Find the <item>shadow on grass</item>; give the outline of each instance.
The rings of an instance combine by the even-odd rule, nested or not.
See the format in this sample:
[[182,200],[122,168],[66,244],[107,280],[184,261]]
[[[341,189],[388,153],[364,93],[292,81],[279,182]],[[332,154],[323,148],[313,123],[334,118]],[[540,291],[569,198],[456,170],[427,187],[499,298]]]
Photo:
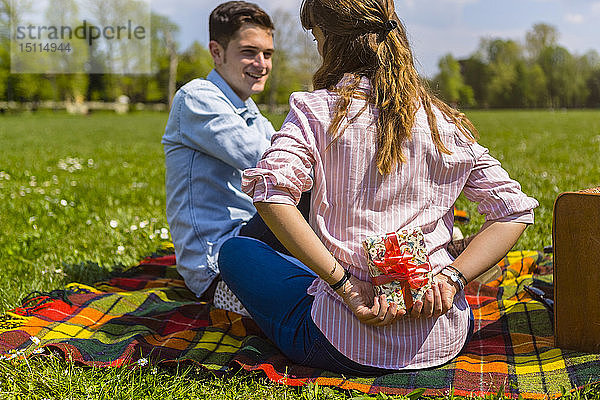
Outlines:
[[[102,265],[92,261],[84,261],[77,264],[71,264],[63,263],[63,271],[65,278],[71,282],[81,283],[87,285],[92,285],[96,283],[105,281],[111,278],[129,276],[139,273],[142,264],[134,266],[127,266],[123,264],[107,265]],[[147,256],[153,258],[173,254],[171,250],[167,249],[158,249]],[[179,275],[175,273],[175,276],[182,279]]]
[[112,277],[125,275],[124,274],[127,268],[123,264],[111,265],[113,266],[103,265],[99,265],[98,263],[90,261],[85,261],[78,264],[69,264],[63,263],[63,271],[67,279],[71,282],[76,282],[88,285],[92,285],[95,283],[107,280]]

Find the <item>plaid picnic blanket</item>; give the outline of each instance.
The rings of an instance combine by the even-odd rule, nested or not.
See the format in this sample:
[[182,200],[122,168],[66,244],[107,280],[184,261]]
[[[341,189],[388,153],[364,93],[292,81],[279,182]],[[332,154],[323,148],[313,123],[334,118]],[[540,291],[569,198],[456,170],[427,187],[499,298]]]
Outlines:
[[0,357],[14,362],[33,355],[58,350],[68,359],[85,365],[143,367],[147,365],[192,362],[214,371],[226,372],[239,367],[249,371],[263,371],[272,380],[283,384],[299,386],[311,383],[361,391],[365,393],[407,394],[418,388],[427,388],[423,394],[433,396],[446,395],[452,387],[455,395],[486,395],[504,392],[506,397],[539,398],[554,396],[600,381],[600,355],[578,353],[554,348],[550,313],[523,291],[523,286],[535,282],[536,286],[552,285],[552,258],[537,252],[512,252],[499,264],[503,275],[487,285],[472,282],[467,288],[467,297],[475,315],[475,332],[471,341],[458,358],[443,366],[432,369],[367,378],[341,376],[330,372],[295,365],[279,352],[261,333],[252,320],[198,301],[186,287],[174,268],[175,260],[173,254],[149,258],[127,272],[91,286],[74,283],[61,290],[30,297],[22,305],[0,317]]

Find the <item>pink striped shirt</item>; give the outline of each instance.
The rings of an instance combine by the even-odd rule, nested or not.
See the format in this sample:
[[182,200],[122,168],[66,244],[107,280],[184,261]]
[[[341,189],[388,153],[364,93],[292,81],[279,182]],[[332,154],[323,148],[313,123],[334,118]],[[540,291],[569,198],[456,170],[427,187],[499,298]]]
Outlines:
[[[533,210],[538,204],[536,200],[526,196],[483,146],[470,142],[436,110],[440,134],[451,155],[440,154],[433,144],[424,109],[418,111],[411,138],[402,148],[407,160],[388,176],[379,175],[375,163],[376,110],[369,106],[346,130],[342,137],[327,150],[332,138],[327,133],[336,100],[336,94],[325,89],[309,93],[294,93],[290,99],[290,112],[281,130],[273,136],[271,145],[255,168],[244,170],[242,189],[256,201],[296,205],[302,192],[313,189],[309,223],[322,242],[342,264],[361,280],[369,280],[367,262],[361,243],[366,237],[394,231],[404,227],[422,227],[434,274],[453,261],[445,249],[451,238],[453,223],[453,205],[462,191],[468,199],[479,203],[478,210],[489,220],[533,223]],[[463,292],[457,294],[452,310],[439,318],[419,319],[405,319],[386,327],[372,327],[361,323],[323,280],[317,278],[307,292],[314,297],[311,314],[315,323],[333,345],[343,354],[359,364],[391,369],[415,369],[440,365],[455,357],[461,349],[467,337],[470,311]],[[364,100],[353,100],[348,117],[354,117],[364,105]],[[369,91],[369,81],[363,78],[360,87]]]

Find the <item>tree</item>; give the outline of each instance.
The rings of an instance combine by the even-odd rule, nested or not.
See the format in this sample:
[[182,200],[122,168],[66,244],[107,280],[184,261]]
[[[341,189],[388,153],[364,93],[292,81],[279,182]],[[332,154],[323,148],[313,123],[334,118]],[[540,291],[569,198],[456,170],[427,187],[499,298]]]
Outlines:
[[43,76],[30,74],[10,74],[11,68],[10,51],[11,47],[10,36],[10,23],[18,24],[21,21],[23,12],[30,9],[32,5],[32,1],[28,0],[19,1],[18,7],[13,7],[14,3],[9,0],[0,0],[0,99],[24,101],[37,101],[51,96],[52,92],[52,87],[47,79]]
[[9,34],[9,0],[0,0],[0,101],[7,99],[7,85],[10,73]]
[[23,102],[30,101],[36,102],[45,99],[52,98],[53,92],[53,88],[49,80],[45,76],[37,74],[20,74],[15,79],[11,80],[11,88],[12,90],[11,99]]
[[27,10],[31,7],[31,1],[24,0],[23,2],[19,2],[18,7],[13,7],[11,0],[0,0],[0,79],[4,78],[2,85],[4,89],[0,96],[7,100],[17,100],[26,101],[32,99],[35,95],[38,83],[34,76],[30,75],[11,75],[11,64],[10,51],[11,47],[10,36],[10,24],[20,22],[22,11]]
[[448,54],[441,58],[438,64],[440,71],[435,80],[437,81],[441,96],[444,100],[452,104],[457,104],[460,98],[460,90],[463,84],[463,79],[460,70],[460,65],[451,54]]
[[593,64],[594,60],[597,59],[597,53],[593,52],[590,52],[582,56],[574,56],[573,59],[574,67],[573,65],[574,74],[573,85],[575,86],[573,95],[571,99],[571,103],[570,107],[584,107],[590,94],[590,89],[587,84],[587,81],[592,74],[596,65]]
[[308,32],[298,30],[296,46],[297,52],[295,62],[295,68],[298,74],[298,78],[302,85],[303,90],[313,91],[312,77],[322,63],[322,59],[318,52],[316,43]]
[[490,74],[490,79],[488,83],[488,97],[487,99],[491,107],[509,107],[518,105],[520,99],[517,87],[518,74],[517,67],[519,63],[523,62],[522,49],[518,43],[512,40],[492,39],[483,39],[480,45],[480,52],[484,58],[488,63]]
[[154,60],[153,71],[157,71],[158,81],[158,86],[165,89],[165,98],[169,105],[175,93],[176,86],[178,58],[177,53],[178,46],[175,37],[179,30],[179,27],[167,17],[153,13],[151,17],[152,31],[152,60]]
[[473,90],[474,103],[479,107],[483,107],[487,108],[489,106],[488,99],[488,88],[491,77],[491,73],[488,65],[484,62],[475,54],[467,59],[458,61],[461,67],[461,71],[465,84]]
[[320,58],[312,40],[307,40],[307,36],[293,16],[287,11],[277,10],[272,14],[275,26],[274,37],[275,52],[273,58],[273,69],[264,91],[254,97],[257,102],[268,104],[272,109],[277,105],[288,103],[290,93],[295,91],[312,89],[312,75],[318,66]]
[[179,57],[179,63],[177,73],[177,86],[179,87],[193,79],[201,77],[206,77],[213,67],[213,60],[209,50],[196,41],[194,41]]
[[586,82],[586,84],[589,89],[589,95],[587,101],[587,107],[600,107],[600,68],[593,70]]
[[533,26],[532,30],[527,32],[525,45],[531,60],[537,60],[544,49],[548,47],[553,47],[557,45],[559,34],[555,26],[542,23],[538,23]]
[[517,90],[517,95],[521,100],[520,105],[526,107],[546,107],[549,105],[549,101],[547,89],[547,81],[543,69],[537,64],[531,64],[521,63],[518,67]]
[[[48,60],[47,69],[48,75],[46,76],[52,89],[52,96],[48,98],[55,100],[83,100],[87,97],[89,82],[89,75],[85,73],[84,64],[90,60],[90,47],[85,43],[81,41],[73,41],[69,43],[73,47],[73,51],[67,56],[57,56],[57,54],[49,54],[52,58]],[[56,26],[76,26],[80,20],[78,3],[74,0],[50,0],[45,13],[45,18],[49,25]],[[72,75],[65,75],[65,73],[75,73]]]
[[493,39],[481,39],[478,53],[483,60],[490,64],[511,64],[523,58],[521,46],[514,40],[505,40],[497,38]]
[[600,54],[595,50],[591,50],[587,52],[581,57],[581,58],[584,63],[586,63],[591,70],[595,69],[600,67]]
[[576,62],[568,50],[560,46],[546,47],[539,56],[539,64],[547,78],[547,86],[550,99],[550,105],[555,108],[564,107],[573,107],[576,103],[576,91],[582,89],[581,77],[577,76]]
[[600,107],[600,55],[595,50],[587,52],[582,58],[582,62],[587,63],[587,69],[585,86],[588,90],[588,96],[586,100],[586,106],[591,107]]
[[475,104],[473,89],[464,83],[463,76],[462,76],[459,62],[450,54],[448,54],[442,58],[439,63],[440,72],[435,79],[440,91],[441,97],[446,101],[455,107],[457,107],[459,103],[467,107]]
[[[272,111],[277,104],[287,103],[287,98],[292,91],[300,90],[301,86],[293,69],[293,62],[295,57],[296,47],[296,42],[299,31],[297,24],[289,12],[278,9],[273,12],[272,16],[275,27],[274,36],[274,46],[275,50],[272,60],[272,69],[263,93],[254,96],[256,101],[267,104]],[[287,95],[283,93],[287,91]]]

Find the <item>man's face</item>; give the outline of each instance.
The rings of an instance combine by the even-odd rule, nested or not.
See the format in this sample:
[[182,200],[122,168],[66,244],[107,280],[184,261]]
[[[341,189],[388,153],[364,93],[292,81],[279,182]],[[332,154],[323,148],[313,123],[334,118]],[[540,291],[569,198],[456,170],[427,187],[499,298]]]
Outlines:
[[262,92],[272,67],[272,55],[274,51],[272,32],[265,28],[250,24],[244,24],[231,39],[225,49],[217,41],[210,41],[209,48],[217,71],[243,101],[247,100],[251,95]]

